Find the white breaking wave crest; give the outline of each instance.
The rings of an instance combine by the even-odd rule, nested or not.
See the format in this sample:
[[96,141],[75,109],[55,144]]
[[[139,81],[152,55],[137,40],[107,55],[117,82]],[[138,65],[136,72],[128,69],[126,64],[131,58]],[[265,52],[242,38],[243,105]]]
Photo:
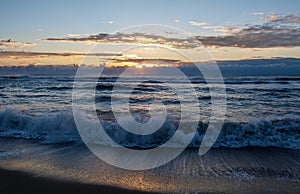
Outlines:
[[[290,114],[279,118],[261,119],[263,120],[244,122],[225,122],[221,133],[214,147],[219,147],[238,148],[248,146],[255,146],[266,147],[271,146],[285,148],[300,149],[300,116]],[[0,111],[0,137],[7,137],[12,138],[34,140],[44,144],[71,143],[83,143],[78,132],[74,121],[72,112],[65,111],[49,115],[33,116],[27,115],[18,110],[7,109]],[[138,136],[133,136],[121,128],[116,122],[110,121],[101,121],[102,127],[108,131],[111,138],[121,145],[131,148],[140,148],[144,149],[156,147],[163,144],[176,131],[176,121],[168,119],[166,123],[162,126],[163,131],[152,135]],[[99,144],[108,145],[110,141],[103,136],[104,131],[94,130],[90,130],[101,123],[98,121],[82,117],[82,121],[86,124],[88,133],[90,132],[90,142]],[[189,147],[199,147],[208,123],[200,123],[198,127],[198,132],[195,136]],[[192,134],[186,134],[182,132],[180,138],[176,140],[172,147],[179,147],[183,146]],[[138,116],[135,120],[139,120]]]
[[76,141],[80,140],[79,134],[77,133],[75,124],[72,116],[72,112],[62,112],[51,115],[35,116],[30,116],[25,114],[18,110],[8,109],[0,112],[0,137],[8,137],[25,139],[34,140],[39,140],[44,143],[62,143],[67,142]]

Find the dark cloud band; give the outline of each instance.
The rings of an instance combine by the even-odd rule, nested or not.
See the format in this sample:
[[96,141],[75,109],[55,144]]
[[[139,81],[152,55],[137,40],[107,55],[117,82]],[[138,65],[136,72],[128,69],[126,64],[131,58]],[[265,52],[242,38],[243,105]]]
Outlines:
[[24,52],[6,51],[1,51],[0,53],[0,57],[74,57],[79,56],[77,57],[83,56],[81,57],[88,56],[93,56],[106,57],[110,57],[121,56],[120,54],[112,53],[63,53],[45,52]]

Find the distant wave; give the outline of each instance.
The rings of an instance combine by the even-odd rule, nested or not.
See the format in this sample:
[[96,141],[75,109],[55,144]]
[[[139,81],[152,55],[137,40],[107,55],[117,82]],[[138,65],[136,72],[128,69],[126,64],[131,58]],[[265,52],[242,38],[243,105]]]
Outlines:
[[225,84],[235,85],[248,84],[253,84],[257,85],[262,84],[289,84],[289,82],[285,81],[247,81],[241,80],[243,81],[225,81]]
[[274,78],[274,80],[279,81],[300,81],[300,78],[298,77],[280,77],[278,78]]
[[[214,147],[219,147],[238,148],[248,146],[255,146],[266,147],[271,146],[285,148],[300,149],[300,115],[286,115],[279,118],[277,117],[255,121],[243,122],[226,122],[223,127],[222,131]],[[44,144],[69,143],[82,143],[81,139],[75,125],[72,112],[64,111],[49,115],[35,116],[26,115],[19,110],[8,109],[0,111],[0,137],[18,138],[22,139],[35,140]],[[127,147],[136,148],[151,148],[162,144],[166,139],[166,132],[163,134],[156,134],[152,136],[141,136],[135,139],[129,136],[127,132],[120,128],[116,122],[106,120],[101,122],[104,127],[110,132],[110,136],[122,145]],[[189,147],[199,147],[208,123],[199,122],[198,132],[191,143]],[[101,131],[96,134],[91,134],[92,139],[90,140],[105,145],[109,145],[109,141],[101,136]],[[168,134],[173,134],[176,129],[175,121],[170,120],[162,126]],[[172,147],[181,147],[191,134],[184,134],[183,131],[180,137]],[[89,123],[89,126],[94,125],[99,125],[98,121],[89,119],[82,117],[83,121]]]
[[60,86],[62,87],[49,87],[44,89],[51,90],[70,90],[74,88],[72,87]]
[[114,86],[115,85],[107,84],[98,84],[97,83],[96,88],[98,91],[107,90],[112,90]]

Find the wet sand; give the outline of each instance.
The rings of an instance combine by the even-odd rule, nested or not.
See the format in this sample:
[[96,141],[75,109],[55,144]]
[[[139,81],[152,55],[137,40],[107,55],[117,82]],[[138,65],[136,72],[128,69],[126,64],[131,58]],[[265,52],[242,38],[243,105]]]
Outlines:
[[155,192],[150,192],[135,190],[126,189],[118,187],[103,185],[91,184],[74,181],[51,177],[41,176],[37,176],[37,175],[20,171],[16,171],[3,169],[0,169],[0,178],[1,182],[0,193],[3,194],[15,194],[19,193],[26,194],[51,194],[55,193],[70,194],[101,194],[105,193],[118,194],[136,194],[141,193],[150,194]]
[[300,150],[274,148],[270,147],[266,148],[255,148],[251,147],[238,149],[228,149],[222,148],[210,150],[206,155],[200,157],[197,153],[197,149],[191,149],[187,150],[170,163],[154,169],[142,171],[132,171],[116,168],[102,161],[96,157],[83,145],[40,145],[34,142],[30,142],[23,140],[0,139],[1,150],[0,151],[0,177],[2,181],[0,193],[96,193],[126,193],[147,192],[170,193],[253,193],[300,193]]

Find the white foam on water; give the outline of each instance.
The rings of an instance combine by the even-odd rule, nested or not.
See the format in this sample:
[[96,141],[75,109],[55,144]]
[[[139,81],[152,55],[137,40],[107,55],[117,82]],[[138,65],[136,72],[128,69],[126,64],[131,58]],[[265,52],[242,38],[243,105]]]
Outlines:
[[[258,147],[267,147],[271,146],[285,148],[300,149],[300,116],[291,114],[281,117],[276,117],[254,121],[244,122],[225,122],[222,131],[214,147],[220,147],[237,148],[249,146]],[[47,114],[40,116],[33,116],[22,113],[20,110],[7,109],[0,111],[0,137],[6,137],[33,140],[37,140],[41,143],[47,144],[66,143],[72,142],[77,143],[83,143],[77,129],[73,117],[72,112],[63,111],[53,114]],[[102,127],[110,131],[110,138],[121,141],[121,145],[126,147],[149,148],[156,147],[162,144],[166,141],[166,135],[172,135],[176,130],[176,121],[171,119],[167,119],[160,132],[152,135],[140,136],[131,136],[128,132],[123,129],[114,121],[101,121]],[[86,126],[90,143],[109,145],[109,140],[104,138],[101,134],[105,131],[94,130],[100,123],[98,120],[88,119],[82,115],[82,120]],[[208,124],[199,122],[198,133],[194,138],[189,147],[199,147],[205,131]],[[176,147],[180,147],[185,144],[191,134],[178,131],[181,133],[180,138],[176,139],[175,143],[169,146]],[[136,120],[141,119],[137,115]]]

